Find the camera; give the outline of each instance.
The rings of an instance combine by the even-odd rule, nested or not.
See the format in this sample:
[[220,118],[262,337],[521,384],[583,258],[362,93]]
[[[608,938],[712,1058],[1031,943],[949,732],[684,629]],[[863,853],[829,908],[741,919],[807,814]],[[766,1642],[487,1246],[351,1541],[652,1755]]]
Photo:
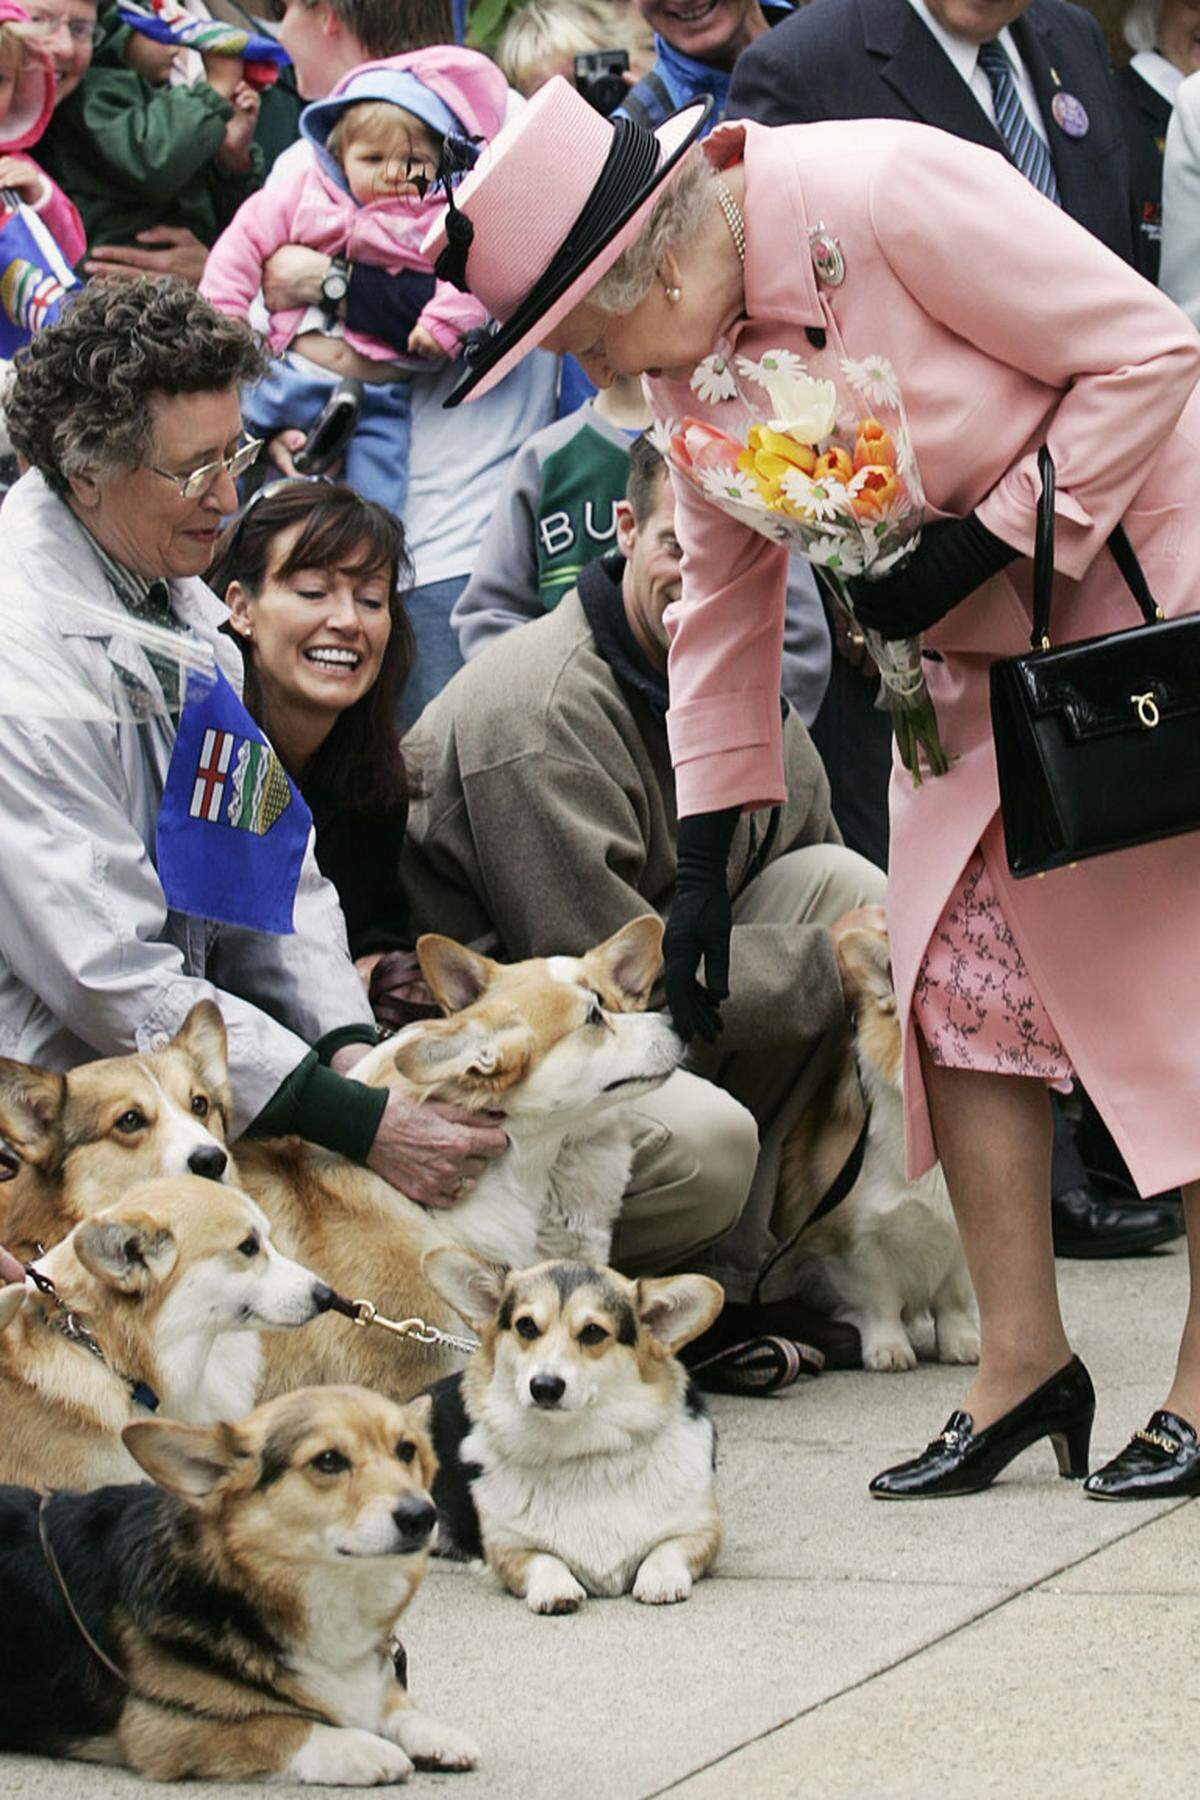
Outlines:
[[628,51],[621,49],[606,49],[576,55],[574,59],[574,79],[577,90],[588,103],[606,117],[620,105],[629,90],[623,77],[629,66]]
[[362,383],[355,380],[344,380],[338,384],[308,432],[303,446],[293,455],[294,466],[300,473],[310,475],[323,474],[344,451],[357,425],[362,403]]

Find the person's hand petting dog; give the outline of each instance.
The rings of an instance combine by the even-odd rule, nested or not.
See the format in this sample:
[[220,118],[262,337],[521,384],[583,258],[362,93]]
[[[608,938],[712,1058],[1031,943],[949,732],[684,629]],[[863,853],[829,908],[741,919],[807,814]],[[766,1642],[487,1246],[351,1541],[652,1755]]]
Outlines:
[[[727,885],[728,859],[741,808],[733,807],[721,811],[690,816],[679,820],[677,839],[677,880],[663,944],[667,1001],[676,1030],[686,1043],[695,1035],[713,1044],[721,1028],[718,1008],[729,992],[729,959],[732,912]],[[704,958],[705,984],[698,982],[700,958]]]
[[[411,1201],[431,1209],[448,1209],[466,1197],[491,1161],[505,1153],[509,1139],[494,1115],[482,1115],[434,1102],[416,1104],[394,1091],[389,1094],[366,1164]],[[330,1064],[338,1074],[347,1075],[369,1050],[367,1044],[348,1044],[334,1054]]]
[[889,574],[875,581],[862,576],[848,581],[855,616],[860,625],[873,629],[886,639],[912,638],[935,624],[997,572],[1021,554],[993,534],[972,513],[963,518],[940,521],[923,528],[919,547]]

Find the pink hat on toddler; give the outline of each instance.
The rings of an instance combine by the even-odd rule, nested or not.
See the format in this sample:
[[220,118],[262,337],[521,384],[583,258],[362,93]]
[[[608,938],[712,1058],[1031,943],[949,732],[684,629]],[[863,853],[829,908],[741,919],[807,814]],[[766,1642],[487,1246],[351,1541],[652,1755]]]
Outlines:
[[561,76],[545,83],[484,151],[421,246],[439,276],[477,297],[500,328],[468,362],[468,372],[445,403],[451,405],[489,390],[584,298],[646,225],[666,179],[701,132],[712,107],[710,97],[689,104],[651,132],[626,119],[603,117]]
[[[55,93],[55,78],[50,60],[35,42],[28,45],[28,51],[17,79],[7,115],[0,122],[0,152],[10,153],[26,149],[43,135],[53,110]],[[0,0],[0,24],[29,24],[29,14],[14,0]]]

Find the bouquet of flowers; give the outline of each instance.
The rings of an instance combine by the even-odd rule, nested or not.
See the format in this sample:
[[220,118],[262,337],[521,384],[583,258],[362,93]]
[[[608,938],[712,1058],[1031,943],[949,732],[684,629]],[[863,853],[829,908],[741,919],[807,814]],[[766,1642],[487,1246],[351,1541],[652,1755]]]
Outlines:
[[[918,545],[925,501],[895,372],[883,358],[841,359],[842,392],[834,381],[813,378],[795,352],[776,348],[754,360],[736,357],[736,369],[720,356],[706,357],[693,372],[690,385],[704,403],[740,401],[745,416],[740,436],[696,417],[671,423],[667,430],[669,460],[719,508],[813,562],[848,615],[855,615],[845,580],[882,576]],[[888,641],[869,629],[863,632],[887,693],[901,758],[918,786],[922,778],[922,755],[930,773],[940,775],[949,767],[922,669],[920,637]],[[747,400],[737,376],[763,394],[757,406]]]

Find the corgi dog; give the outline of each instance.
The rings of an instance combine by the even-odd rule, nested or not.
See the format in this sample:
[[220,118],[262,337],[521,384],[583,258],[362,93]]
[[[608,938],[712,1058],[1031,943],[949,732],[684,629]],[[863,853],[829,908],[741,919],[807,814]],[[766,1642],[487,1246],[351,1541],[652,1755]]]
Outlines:
[[270,1241],[265,1215],[243,1192],[190,1175],[136,1184],[124,1198],[83,1221],[25,1273],[18,1263],[8,1270],[20,1276],[0,1289],[0,1480],[38,1487],[96,1487],[106,1482],[136,1480],[139,1472],[119,1435],[126,1424],[151,1412],[202,1422],[249,1410],[262,1374],[258,1332],[290,1329],[314,1320],[331,1302],[332,1291],[307,1269],[279,1254]]
[[632,1282],[609,1268],[555,1260],[515,1274],[459,1248],[444,1246],[425,1256],[426,1275],[482,1337],[466,1369],[433,1388],[433,1434],[441,1468],[435,1488],[444,1547],[459,1555],[482,1556],[503,1585],[539,1615],[576,1611],[587,1595],[622,1595],[653,1605],[683,1601],[714,1560],[722,1538],[715,1491],[715,1430],[699,1392],[674,1353],[713,1322],[725,1299],[718,1283],[696,1274]]
[[226,1141],[231,1110],[224,1023],[216,1004],[205,1000],[192,1009],[176,1036],[161,1051],[95,1060],[64,1075],[0,1057],[0,1241],[25,1258],[37,1255],[37,1246],[58,1243],[72,1224],[124,1194],[135,1182],[161,1176],[191,1175],[223,1183],[236,1178]]
[[780,1199],[789,1215],[801,1216],[831,1184],[861,1129],[864,1099],[870,1110],[862,1168],[849,1194],[833,1211],[806,1229],[800,1241],[806,1258],[797,1268],[800,1297],[858,1328],[864,1368],[884,1371],[914,1369],[918,1359],[913,1333],[932,1317],[939,1361],[975,1364],[980,1356],[973,1292],[941,1167],[910,1183],[905,1174],[901,1035],[891,971],[889,945],[881,914],[879,926],[851,929],[838,941],[837,954],[855,1021],[853,1048],[791,1131],[781,1156]]
[[124,1446],[152,1482],[42,1498],[25,1487],[0,1488],[0,1578],[7,1628],[0,1636],[0,1750],[65,1756],[125,1765],[154,1780],[271,1778],[316,1785],[365,1786],[404,1781],[415,1765],[466,1770],[478,1760],[472,1740],[417,1710],[399,1676],[391,1634],[424,1576],[437,1515],[429,1492],[435,1464],[426,1428],[428,1400],[404,1408],[359,1388],[305,1389],[263,1405],[238,1422],[203,1426],[147,1418],[124,1427]]
[[605,1263],[634,1157],[632,1139],[620,1107],[660,1087],[682,1060],[684,1046],[665,1017],[644,1011],[662,962],[663,923],[656,915],[635,919],[583,957],[554,956],[505,966],[433,933],[418,940],[417,953],[427,985],[450,1017],[410,1025],[355,1065],[353,1076],[369,1085],[387,1085],[419,1100],[438,1100],[471,1110],[501,1110],[511,1148],[483,1172],[470,1195],[438,1215],[442,1232],[479,1256],[520,1268],[551,1257]]
[[[374,1172],[299,1138],[238,1141],[235,1161],[223,1138],[230,1107],[224,1025],[217,1007],[201,1001],[163,1052],[84,1064],[65,1077],[0,1060],[0,1137],[15,1155],[12,1179],[0,1184],[0,1241],[23,1250],[59,1242],[77,1221],[164,1157],[175,1140],[162,1124],[169,1106],[189,1116],[201,1142],[224,1157],[220,1178],[242,1186],[269,1217],[274,1243],[348,1297],[370,1299],[389,1318],[419,1317],[451,1333],[461,1328],[457,1314],[421,1273],[424,1252],[451,1239],[504,1263],[527,1265],[563,1252],[605,1261],[634,1155],[623,1103],[658,1088],[683,1058],[683,1045],[664,1018],[644,1011],[661,963],[662,921],[638,918],[584,957],[551,957],[505,967],[436,935],[424,937],[418,947],[425,978],[450,1017],[413,1024],[354,1065],[353,1076],[473,1110],[502,1110],[511,1147],[480,1176],[472,1195],[436,1213],[413,1204]],[[261,1398],[323,1381],[364,1385],[404,1401],[462,1362],[456,1353],[358,1328],[332,1315],[305,1332],[265,1340]]]

